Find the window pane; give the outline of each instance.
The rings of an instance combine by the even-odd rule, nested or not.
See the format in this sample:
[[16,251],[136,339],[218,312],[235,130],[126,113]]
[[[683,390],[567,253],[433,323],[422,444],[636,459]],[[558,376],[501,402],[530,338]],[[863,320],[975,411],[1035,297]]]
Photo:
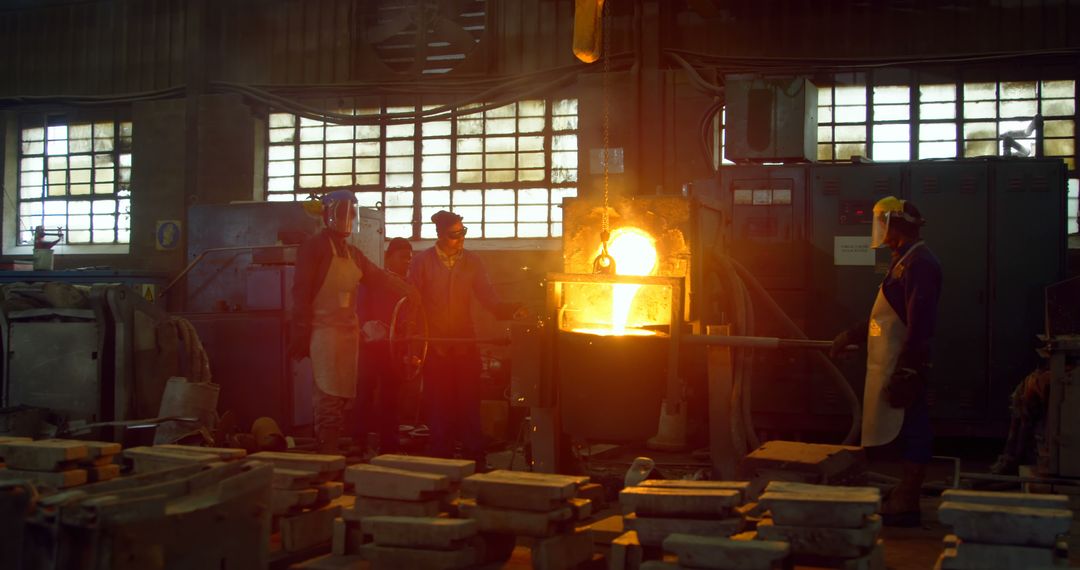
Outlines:
[[518,191],[518,204],[547,204],[549,199],[548,194],[548,190],[543,188],[531,188]]
[[866,144],[838,144],[836,147],[836,160],[848,160],[855,156],[866,156]]
[[451,154],[451,148],[450,139],[424,139],[422,146],[422,152],[425,154]]
[[447,171],[446,173],[426,173],[422,174],[422,187],[446,187],[450,185],[450,175]]
[[562,100],[558,100],[554,103],[552,115],[577,115],[578,111],[578,103],[577,99],[564,99]]
[[919,141],[926,141],[955,140],[956,136],[956,125],[952,123],[921,123],[919,126]]
[[835,89],[835,103],[837,106],[850,105],[866,105],[866,88],[863,86],[837,86]]
[[275,160],[292,160],[295,156],[296,147],[290,146],[279,145],[275,146],[270,146],[268,150],[268,159],[272,161]]
[[532,206],[518,206],[517,213],[517,220],[525,222],[548,222],[548,205],[534,205]]
[[834,131],[836,140],[839,141],[866,141],[866,127],[861,125],[859,126],[837,126]]
[[1001,100],[1028,99],[1032,99],[1036,97],[1036,82],[1004,82],[1000,84],[999,92]]
[[910,88],[907,86],[875,86],[873,89],[873,101],[875,105],[880,104],[890,104],[905,103],[909,102],[910,96]]
[[414,124],[399,124],[397,125],[390,125],[386,126],[386,138],[397,138],[412,137],[414,133]]
[[1075,156],[1075,145],[1073,139],[1046,139],[1044,142],[1044,154],[1047,156]]
[[549,224],[545,222],[546,223],[518,223],[518,237],[527,238],[540,238],[548,236]]
[[484,223],[484,238],[505,238],[514,237],[515,224],[511,223]]
[[[546,101],[542,100],[527,100],[518,103],[518,115],[524,117],[541,117],[545,114],[546,106]],[[576,114],[576,104],[573,113],[555,113],[558,114]]]
[[[522,136],[517,138],[518,151],[540,151],[545,149],[545,140],[543,136]],[[576,149],[577,144],[576,139],[576,135],[557,135],[552,139],[557,139],[561,137],[570,136],[574,139],[573,145]]]
[[479,190],[459,190],[453,192],[453,203],[455,206],[464,205],[477,205],[483,203],[483,192]]
[[1025,101],[1001,101],[999,109],[999,116],[1003,118],[1012,117],[1029,117],[1034,116],[1037,112],[1037,102],[1033,100]]
[[904,142],[874,143],[872,158],[877,161],[905,161],[910,160],[910,142]]
[[448,121],[433,121],[423,123],[422,132],[424,137],[447,136],[451,134],[451,123]]
[[458,153],[478,153],[483,151],[483,138],[474,138],[470,137],[468,138],[458,138],[456,146]]
[[553,130],[558,131],[574,130],[578,128],[578,118],[575,116],[554,116],[552,119],[552,126]]
[[411,187],[413,184],[413,174],[390,174],[386,176],[386,186],[389,188],[394,188]]
[[1044,124],[1044,134],[1048,137],[1069,137],[1074,136],[1075,129],[1073,120],[1057,120],[1055,121],[1046,121]]
[[335,143],[333,144],[327,144],[324,151],[326,157],[340,158],[341,157],[351,157],[353,153],[354,143]]
[[271,113],[269,116],[269,124],[270,128],[283,127],[294,127],[296,119],[294,115],[283,113]]
[[1051,98],[1064,97],[1071,98],[1075,97],[1075,81],[1071,80],[1056,80],[1054,81],[1043,81],[1041,87],[1041,95],[1045,98]]
[[850,107],[837,107],[835,111],[836,118],[835,119],[835,123],[860,123],[866,121],[866,108],[862,106],[854,106]]
[[910,136],[910,127],[905,124],[875,124],[873,127],[873,138],[875,143],[879,141],[885,142],[892,141],[907,141]]
[[919,101],[922,103],[937,102],[952,102],[956,100],[956,88],[955,84],[929,84],[925,85],[921,85],[919,89]]
[[964,124],[964,139],[996,139],[997,135],[997,126],[995,122],[968,122]]
[[918,159],[941,158],[950,158],[956,156],[956,146],[955,142],[920,142],[918,147],[919,151]]
[[875,121],[907,121],[910,117],[910,107],[906,105],[875,105],[873,111],[873,117]]
[[919,110],[921,119],[926,120],[954,119],[956,114],[956,104],[951,102],[949,103],[939,103],[921,104]]
[[1075,103],[1073,99],[1057,99],[1053,100],[1044,100],[1042,103],[1042,114],[1045,116],[1057,116],[1074,115],[1075,111]]
[[997,83],[964,83],[964,101],[994,101],[997,97]]

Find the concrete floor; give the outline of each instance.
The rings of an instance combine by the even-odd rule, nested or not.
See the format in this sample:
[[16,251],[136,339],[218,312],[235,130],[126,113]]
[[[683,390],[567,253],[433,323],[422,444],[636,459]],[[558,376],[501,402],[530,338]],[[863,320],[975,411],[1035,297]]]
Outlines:
[[[922,501],[922,510],[924,515],[923,526],[916,528],[885,528],[882,536],[885,541],[885,557],[888,570],[930,570],[943,550],[942,541],[949,529],[938,522],[936,515],[937,509],[941,502],[940,497],[924,497]],[[530,551],[527,546],[519,545],[515,549],[510,560],[500,568],[504,570],[523,570],[532,568]],[[350,569],[357,570],[369,568],[367,563],[355,559],[351,563],[339,558],[340,566],[329,561],[326,565],[303,566],[303,568],[326,570]],[[1070,566],[1080,567],[1080,524],[1075,523],[1070,536]],[[606,560],[597,554],[592,561],[581,566],[579,570],[603,570],[607,568]],[[811,570],[812,567],[797,566],[795,570]]]
[[[885,557],[888,570],[928,570],[933,567],[943,550],[942,539],[949,533],[949,529],[937,520],[937,510],[941,502],[940,496],[927,496],[922,499],[923,524],[916,528],[884,528],[882,537],[885,541]],[[985,472],[996,453],[995,445],[989,445],[986,450],[978,450],[968,447],[962,471]],[[952,485],[953,465],[948,461],[936,460],[928,467],[927,480],[928,487],[946,488]],[[529,547],[519,544],[508,562],[500,568],[516,570],[532,568]],[[1069,540],[1070,566],[1080,567],[1080,524],[1075,522]],[[870,466],[871,471],[892,476],[900,476],[899,463],[875,461]],[[606,561],[598,554],[592,562],[581,566],[581,570],[599,570],[607,568]],[[680,476],[682,471],[691,472],[697,468],[688,466],[684,469],[668,469],[671,475]],[[613,472],[621,477],[626,468],[625,464],[615,461],[618,465],[613,467]],[[617,514],[617,509],[609,507],[604,513],[597,513],[597,519],[610,514]],[[368,568],[366,562],[351,566],[334,566],[334,568]],[[492,462],[498,467],[509,468],[508,459],[503,466],[499,461]],[[947,447],[941,451],[946,453],[958,451]],[[810,570],[811,567],[797,566],[796,570]],[[1075,509],[1076,514],[1080,517],[1080,509]]]

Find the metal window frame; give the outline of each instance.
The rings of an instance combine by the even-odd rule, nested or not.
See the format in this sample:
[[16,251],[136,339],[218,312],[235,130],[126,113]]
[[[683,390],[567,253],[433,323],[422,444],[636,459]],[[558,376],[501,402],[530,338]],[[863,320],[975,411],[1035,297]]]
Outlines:
[[[380,123],[380,169],[378,186],[356,184],[355,161],[353,168],[351,185],[333,187],[360,193],[378,191],[384,205],[387,191],[410,191],[414,194],[411,239],[422,239],[423,218],[422,213],[424,206],[422,198],[424,190],[447,190],[450,194],[450,208],[454,207],[454,191],[475,189],[481,191],[481,218],[470,222],[481,225],[479,239],[487,239],[485,212],[487,205],[487,192],[495,183],[486,182],[486,151],[482,151],[481,182],[458,183],[457,143],[461,136],[458,131],[458,120],[478,114],[484,128],[478,137],[485,141],[490,136],[513,136],[515,161],[521,152],[518,137],[523,136],[543,137],[545,161],[542,180],[524,182],[520,181],[497,183],[500,189],[514,190],[514,220],[514,237],[520,237],[519,203],[519,190],[542,187],[548,190],[547,238],[560,236],[554,230],[556,223],[551,216],[551,208],[556,205],[551,198],[553,190],[561,188],[578,188],[580,181],[577,176],[572,182],[552,182],[553,140],[556,135],[580,135],[580,125],[573,129],[555,131],[554,124],[555,115],[554,106],[557,101],[577,98],[571,97],[536,97],[524,101],[540,100],[545,102],[544,129],[535,133],[520,133],[516,128],[521,117],[520,107],[515,107],[514,114],[515,128],[512,134],[488,134],[486,112],[466,114],[456,110],[445,120],[450,122],[450,134],[429,139],[445,138],[450,144],[449,185],[426,188],[423,184],[423,121],[418,118],[411,122],[414,130],[411,139],[397,138],[392,140],[413,140],[413,182],[411,187],[387,189],[387,122]],[[300,132],[301,118],[295,115],[292,143],[271,143],[269,135],[271,129],[268,117],[266,124],[267,140],[264,156],[267,172],[271,163],[269,156],[271,148],[290,145],[294,147],[293,189],[289,191],[269,191],[270,175],[264,177],[263,200],[269,200],[271,196],[291,195],[295,201],[326,187],[306,188],[300,186]],[[407,105],[400,101],[390,103],[384,96],[378,103],[379,110],[384,113],[391,107],[410,106],[422,110],[424,102],[419,99]],[[326,182],[326,142],[324,122],[323,127],[323,182]],[[351,142],[355,145],[358,141],[354,132]],[[353,101],[354,110],[360,107]]]
[[[41,202],[43,209],[46,202],[88,202],[90,206],[90,237],[89,241],[72,243],[67,241],[71,214],[64,210],[65,232],[61,244],[67,247],[120,246],[130,245],[130,226],[127,241],[120,241],[120,203],[124,200],[130,201],[133,190],[130,178],[130,171],[134,163],[134,148],[122,149],[121,144],[121,128],[123,123],[134,123],[129,115],[118,110],[112,110],[106,115],[82,116],[65,112],[52,111],[28,112],[20,113],[16,121],[18,134],[16,155],[15,222],[15,247],[33,245],[33,241],[21,242],[22,228],[24,218],[21,207],[24,203]],[[70,129],[73,124],[88,124],[91,129],[90,137],[91,147],[89,151],[73,153],[69,149],[62,155],[49,155],[48,150],[50,118],[62,117],[62,125]],[[43,191],[40,199],[24,198],[22,179],[24,158],[35,158],[40,156],[42,160]],[[72,156],[90,156],[91,162],[90,194],[83,196],[71,195],[70,161]],[[96,194],[95,187],[98,168],[94,166],[93,157],[107,153],[113,158],[113,193],[108,197]],[[94,217],[101,214],[94,214],[94,203],[108,201],[113,203],[111,231],[113,241],[97,241],[94,237],[95,228]],[[48,158],[61,156],[66,157],[64,192],[63,196],[49,196],[47,190]],[[96,123],[111,122],[113,149],[107,152],[96,152],[93,147],[93,128]],[[23,153],[23,132],[38,125],[43,129],[43,149],[40,155]],[[126,154],[132,156],[132,164],[129,168],[129,179],[127,183],[127,196],[121,196],[120,157]],[[29,127],[30,116],[41,120]],[[71,141],[69,132],[64,141]]]
[[[908,87],[911,91],[909,99],[910,149],[909,160],[920,160],[918,145],[920,125],[924,123],[950,123],[956,127],[956,144],[955,159],[963,159],[965,142],[982,139],[966,139],[963,132],[966,119],[964,115],[964,87],[967,82],[959,79],[952,82],[956,88],[955,102],[956,106],[955,119],[921,120],[919,109],[920,102],[919,89],[924,83],[917,75],[909,84],[886,82],[878,83],[873,80],[873,74],[868,74],[866,84],[866,119],[863,124],[866,130],[867,157],[873,159],[872,146],[873,142],[872,129],[875,124],[903,124],[905,121],[889,121],[877,122],[873,120],[873,88],[879,86],[900,85]],[[1072,120],[1074,124],[1074,153],[1072,157],[1061,157],[1073,159],[1074,168],[1069,171],[1069,178],[1077,178],[1080,173],[1080,133],[1077,128],[1080,124],[1080,80],[1069,78],[1042,78],[1028,81],[1035,83],[1036,93],[1034,100],[1041,114],[1043,103],[1046,99],[1043,94],[1043,81],[1066,80],[1074,81],[1074,113],[1070,115],[1043,116],[1044,120]],[[836,123],[837,107],[835,89],[838,83],[821,87],[831,90],[832,96],[828,105],[820,105],[830,109],[833,121],[819,123],[819,127],[828,127],[832,134],[831,141],[818,144],[831,146],[831,159],[818,161],[826,163],[847,162],[836,157],[836,127],[860,123]],[[984,120],[998,124],[1003,120],[1000,114],[1001,84],[1009,82],[999,77],[992,80],[995,84],[995,116]],[[1041,136],[1035,146],[1035,157],[1044,157],[1043,140]],[[940,84],[949,82],[933,81],[925,84]],[[1053,140],[1063,140],[1069,137],[1053,137]],[[1055,97],[1050,100],[1067,99]]]

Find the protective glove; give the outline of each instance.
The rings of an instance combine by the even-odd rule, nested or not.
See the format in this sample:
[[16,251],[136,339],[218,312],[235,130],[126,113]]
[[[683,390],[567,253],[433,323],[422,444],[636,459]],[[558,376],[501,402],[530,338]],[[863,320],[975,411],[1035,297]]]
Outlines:
[[311,336],[311,331],[309,327],[294,325],[290,331],[290,340],[288,348],[288,354],[294,360],[300,360],[309,356]]
[[847,347],[855,343],[851,341],[848,331],[844,331],[835,337],[829,350],[829,357],[834,360],[835,360],[842,356],[847,351]]
[[926,386],[925,374],[914,368],[898,366],[885,389],[884,396],[889,405],[894,408],[907,408],[914,404],[924,391]]

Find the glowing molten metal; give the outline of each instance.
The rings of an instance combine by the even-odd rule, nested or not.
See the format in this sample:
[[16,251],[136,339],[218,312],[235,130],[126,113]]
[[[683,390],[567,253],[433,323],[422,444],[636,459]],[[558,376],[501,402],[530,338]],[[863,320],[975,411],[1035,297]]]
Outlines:
[[[632,227],[622,227],[612,231],[608,249],[609,253],[615,260],[616,274],[620,275],[649,276],[655,271],[657,264],[657,253],[654,239],[645,231]],[[610,328],[587,328],[575,329],[576,332],[606,336],[655,336],[655,331],[638,328],[627,328],[627,323],[633,302],[641,286],[630,284],[613,284],[612,289],[612,308]],[[597,254],[601,251],[598,247]]]

